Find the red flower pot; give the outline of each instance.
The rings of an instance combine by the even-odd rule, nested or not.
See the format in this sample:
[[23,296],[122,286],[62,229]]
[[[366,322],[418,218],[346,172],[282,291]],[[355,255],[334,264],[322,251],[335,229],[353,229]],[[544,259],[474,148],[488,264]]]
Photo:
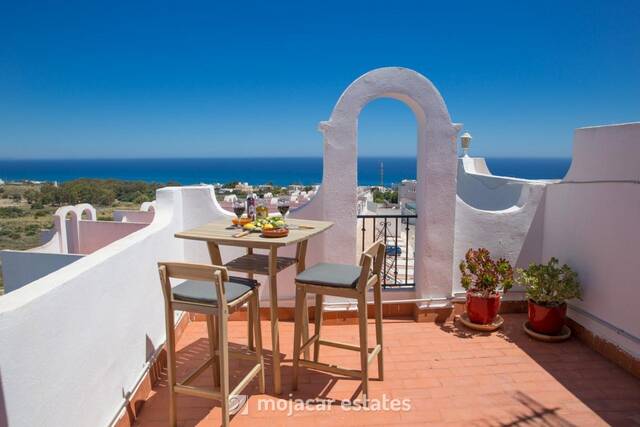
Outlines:
[[500,295],[496,294],[489,297],[477,296],[467,292],[466,301],[466,311],[470,321],[479,324],[488,324],[494,321],[498,313],[500,305]]
[[554,306],[548,307],[538,304],[531,300],[528,300],[528,316],[530,328],[539,333],[549,335],[557,335],[561,330],[565,323],[567,305],[564,303],[558,306]]

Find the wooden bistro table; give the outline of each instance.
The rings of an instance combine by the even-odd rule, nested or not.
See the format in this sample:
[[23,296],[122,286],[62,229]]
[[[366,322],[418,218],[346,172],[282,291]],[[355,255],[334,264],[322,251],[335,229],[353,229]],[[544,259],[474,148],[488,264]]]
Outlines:
[[[203,241],[207,243],[211,262],[215,265],[224,265],[230,271],[246,273],[251,279],[255,274],[268,276],[268,281],[270,289],[270,310],[273,362],[273,374],[274,388],[276,395],[281,393],[281,369],[278,317],[277,272],[295,264],[298,274],[305,269],[305,259],[308,240],[331,227],[334,223],[323,221],[319,221],[295,219],[287,219],[287,224],[293,226],[287,237],[277,238],[267,238],[256,232],[240,237],[233,237],[242,230],[236,228],[232,228],[230,219],[216,221],[185,231],[176,233],[175,237],[185,239]],[[221,257],[220,246],[246,247],[246,254],[224,264]],[[285,257],[277,255],[278,248],[293,244],[297,244],[295,257]],[[268,254],[255,254],[253,249],[263,249],[268,250]],[[252,346],[252,337],[249,333],[249,345]]]

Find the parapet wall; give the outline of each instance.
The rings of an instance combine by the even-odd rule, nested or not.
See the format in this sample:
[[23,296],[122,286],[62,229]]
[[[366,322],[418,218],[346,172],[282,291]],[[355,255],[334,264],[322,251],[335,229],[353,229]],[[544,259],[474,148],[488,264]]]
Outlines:
[[[215,199],[213,187],[207,186],[163,188],[157,191],[156,214],[152,223],[102,248],[1,297],[0,302],[0,348],[12,351],[0,351],[0,366],[3,370],[0,385],[0,418],[12,426],[64,425],[69,426],[108,426],[121,411],[126,400],[165,341],[164,318],[164,304],[157,269],[157,261],[173,261],[210,262],[204,242],[187,241],[175,238],[174,233],[220,219],[230,219],[232,214],[223,210]],[[293,293],[290,279],[294,269],[287,269],[279,279],[283,299]],[[315,237],[310,243],[310,262],[316,262],[323,252]],[[221,253],[225,261],[241,254],[243,249],[225,247]],[[33,406],[34,389],[38,391],[38,401],[47,405]],[[268,300],[268,287],[261,287],[261,299]],[[119,226],[136,226],[136,224],[114,223]],[[18,255],[35,256],[24,251]],[[294,255],[288,248],[283,254]]]
[[[457,194],[452,292],[454,296],[464,296],[464,290],[460,283],[460,272],[457,266],[469,248],[485,247],[496,257],[504,257],[515,266],[525,266],[532,262],[539,262],[541,258],[542,244],[543,210],[546,181],[526,180],[492,175],[483,158],[462,157],[458,161]],[[522,288],[516,287],[505,297],[518,299],[523,297]]]
[[102,221],[78,221],[78,229],[80,238],[78,252],[80,254],[90,254],[126,236],[147,226],[147,223],[124,222]]
[[578,272],[583,288],[583,301],[572,301],[570,307],[569,315],[597,335],[616,344],[636,358],[640,358],[640,313],[637,303],[640,292],[637,255],[640,232],[638,222],[640,215],[640,123],[576,129],[574,140],[574,157],[570,171],[562,182],[548,186],[544,214],[544,228],[542,258],[546,260],[554,256],[567,263]]

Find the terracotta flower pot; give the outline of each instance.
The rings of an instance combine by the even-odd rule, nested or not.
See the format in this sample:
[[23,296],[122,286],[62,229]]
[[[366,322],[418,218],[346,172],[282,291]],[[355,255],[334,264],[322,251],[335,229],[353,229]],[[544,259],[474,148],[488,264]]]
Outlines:
[[566,303],[556,306],[547,307],[536,303],[532,300],[528,300],[528,316],[530,328],[539,333],[549,335],[557,335],[561,330],[565,323],[566,313],[567,307]]
[[474,295],[467,292],[465,308],[470,321],[479,324],[487,324],[491,323],[496,319],[500,306],[500,295],[496,294],[489,297],[485,297]]

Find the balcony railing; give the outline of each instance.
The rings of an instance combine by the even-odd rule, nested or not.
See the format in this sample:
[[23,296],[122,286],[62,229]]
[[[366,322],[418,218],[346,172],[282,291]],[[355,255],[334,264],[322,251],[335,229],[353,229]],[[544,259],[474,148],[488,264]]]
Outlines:
[[367,245],[379,239],[383,240],[386,244],[386,256],[383,265],[382,286],[387,289],[398,288],[409,288],[415,286],[414,270],[415,222],[417,215],[358,215],[359,229],[361,244],[361,250],[365,249]]

